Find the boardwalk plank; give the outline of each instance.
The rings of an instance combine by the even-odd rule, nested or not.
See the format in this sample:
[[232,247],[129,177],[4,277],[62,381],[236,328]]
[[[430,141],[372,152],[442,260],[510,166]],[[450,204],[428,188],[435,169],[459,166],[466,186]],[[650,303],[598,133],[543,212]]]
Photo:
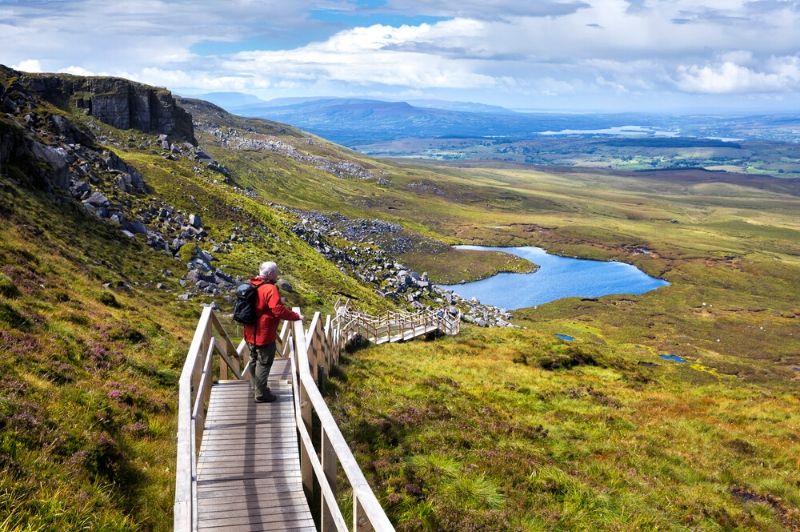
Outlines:
[[292,523],[301,522],[307,519],[313,523],[313,519],[304,515],[308,512],[287,512],[283,513],[262,515],[249,515],[211,519],[204,519],[202,527],[249,525],[261,525],[269,523],[283,525],[287,523]]
[[307,507],[307,503],[303,495],[301,499],[284,499],[259,501],[255,504],[249,501],[240,504],[235,502],[218,503],[218,506],[208,506],[200,513],[200,517],[204,520],[209,520],[227,518],[235,518],[249,516],[288,515],[287,514],[295,515],[304,512]]
[[213,498],[213,501],[208,501],[203,508],[202,512],[212,512],[216,511],[217,505],[224,508],[235,509],[256,505],[263,507],[267,507],[281,505],[288,505],[290,506],[307,504],[304,493],[300,491],[287,491],[283,492],[274,492],[255,495],[245,495],[238,493]]
[[223,530],[226,532],[267,531],[312,531],[316,532],[313,521],[304,520],[281,523],[270,523],[239,525],[232,525],[228,524],[209,526],[201,526],[200,530]]

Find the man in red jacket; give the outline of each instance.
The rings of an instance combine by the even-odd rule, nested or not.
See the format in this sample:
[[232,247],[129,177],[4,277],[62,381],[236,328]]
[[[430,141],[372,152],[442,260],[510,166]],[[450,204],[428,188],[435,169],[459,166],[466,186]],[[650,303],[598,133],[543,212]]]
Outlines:
[[254,398],[256,402],[275,402],[276,396],[269,391],[268,383],[269,374],[276,352],[276,341],[278,324],[281,319],[292,321],[303,319],[300,315],[286,308],[282,303],[279,291],[275,283],[278,277],[278,266],[273,262],[265,262],[260,265],[259,276],[252,278],[249,283],[257,289],[256,304],[256,323],[244,325],[244,338],[250,349],[251,357],[250,369],[255,389],[255,394]]

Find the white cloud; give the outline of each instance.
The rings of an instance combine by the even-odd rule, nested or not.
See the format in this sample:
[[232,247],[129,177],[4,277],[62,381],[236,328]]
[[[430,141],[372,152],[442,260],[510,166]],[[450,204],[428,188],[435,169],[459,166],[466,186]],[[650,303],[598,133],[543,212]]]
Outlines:
[[33,59],[25,59],[14,65],[11,65],[14,69],[27,72],[33,72],[35,73],[42,72],[42,66],[39,60]]
[[543,78],[536,81],[534,85],[537,91],[543,95],[548,96],[570,95],[575,93],[575,86],[571,83],[564,81],[551,78]]
[[79,66],[72,65],[65,68],[59,70],[59,72],[70,74],[78,76],[94,76],[98,75],[98,74]]
[[451,57],[430,52],[429,47],[461,49],[482,34],[483,23],[466,19],[455,19],[434,24],[406,25],[398,27],[375,25],[342,31],[324,42],[314,43],[292,50],[240,52],[221,63],[225,69],[266,77],[275,76],[298,80],[329,80],[363,85],[368,84],[391,85],[406,87],[468,88],[496,86],[500,81],[494,77],[480,73],[477,68],[479,61]]
[[758,70],[729,61],[725,61],[711,65],[682,65],[677,68],[676,84],[679,89],[688,92],[717,94],[736,93],[760,93],[794,91],[800,89],[800,59],[796,56],[784,56],[771,59],[764,64],[762,69]]

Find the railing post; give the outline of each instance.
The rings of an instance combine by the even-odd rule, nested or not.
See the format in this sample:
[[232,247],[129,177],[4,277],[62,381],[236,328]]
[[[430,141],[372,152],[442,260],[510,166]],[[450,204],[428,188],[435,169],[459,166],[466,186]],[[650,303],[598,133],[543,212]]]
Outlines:
[[334,496],[334,501],[326,501],[325,497],[321,497],[321,531],[326,532],[336,529],[331,510],[328,504],[336,504],[335,499],[336,492],[337,458],[329,437],[324,427],[321,428],[321,461],[323,470],[329,486]]
[[353,499],[353,532],[369,532],[373,530],[368,518],[356,494],[354,492]]
[[320,312],[315,312],[305,338],[306,346],[306,351],[309,363],[309,367],[312,375],[316,383],[319,384],[320,347],[317,336],[317,330],[320,320]]

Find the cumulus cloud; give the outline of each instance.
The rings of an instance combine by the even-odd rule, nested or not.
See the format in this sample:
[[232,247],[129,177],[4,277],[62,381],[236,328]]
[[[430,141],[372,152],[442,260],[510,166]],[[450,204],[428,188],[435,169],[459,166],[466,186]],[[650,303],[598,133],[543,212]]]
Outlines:
[[499,83],[496,78],[478,72],[474,62],[463,57],[451,58],[445,54],[431,53],[431,48],[456,50],[469,45],[471,40],[483,33],[483,23],[467,19],[454,19],[434,24],[406,25],[398,27],[376,25],[343,31],[325,41],[290,50],[276,51],[251,51],[237,53],[222,63],[225,69],[267,76],[278,76],[293,79],[320,79],[359,84],[376,84],[406,87],[433,87],[444,88],[487,87]]
[[78,76],[92,76],[101,75],[79,66],[71,65],[67,67],[59,70],[59,72],[70,74]]
[[771,58],[760,70],[738,64],[729,60],[711,65],[682,65],[677,68],[676,84],[682,91],[690,92],[716,94],[737,93],[761,93],[794,91],[800,89],[800,59],[796,56]]
[[42,72],[42,66],[39,60],[33,59],[25,59],[14,65],[11,65],[14,69],[27,72],[33,72],[35,73]]

